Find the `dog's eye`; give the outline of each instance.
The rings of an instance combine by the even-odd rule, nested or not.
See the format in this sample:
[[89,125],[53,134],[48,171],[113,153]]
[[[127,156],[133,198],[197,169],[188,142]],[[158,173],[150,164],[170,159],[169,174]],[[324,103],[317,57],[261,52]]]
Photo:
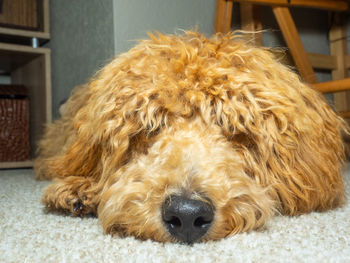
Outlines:
[[148,134],[146,135],[148,139],[151,137],[155,136],[159,134],[161,129],[158,127],[157,129],[150,131],[145,132]]
[[234,136],[232,140],[235,142],[242,144],[247,146],[248,145],[252,144],[253,140],[252,139],[249,135],[243,133],[239,133]]
[[256,150],[256,146],[257,146],[253,137],[250,135],[242,133],[240,133],[233,136],[233,137],[229,139],[235,147],[241,148],[242,146],[249,150],[249,151],[253,151]]
[[154,100],[158,98],[160,96],[157,94],[151,94],[149,97],[150,100]]

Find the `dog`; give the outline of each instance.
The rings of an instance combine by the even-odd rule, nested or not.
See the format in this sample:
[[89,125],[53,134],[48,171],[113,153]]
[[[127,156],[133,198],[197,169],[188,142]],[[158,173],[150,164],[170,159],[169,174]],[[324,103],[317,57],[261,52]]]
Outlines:
[[87,84],[76,88],[64,106],[61,118],[48,126],[38,147],[39,153],[34,165],[37,180],[54,179],[44,191],[42,202],[47,209],[67,212],[78,217],[93,214],[99,218],[106,233],[165,242],[193,243],[219,239],[238,233],[262,228],[269,218],[277,214],[292,216],[335,208],[345,203],[344,186],[341,170],[345,157],[341,133],[347,130],[346,124],[330,107],[321,94],[304,84],[291,69],[281,64],[269,49],[253,47],[242,41],[237,33],[217,34],[210,38],[191,31],[178,35],[149,34],[149,39],[143,40],[132,49],[113,60],[96,74]]

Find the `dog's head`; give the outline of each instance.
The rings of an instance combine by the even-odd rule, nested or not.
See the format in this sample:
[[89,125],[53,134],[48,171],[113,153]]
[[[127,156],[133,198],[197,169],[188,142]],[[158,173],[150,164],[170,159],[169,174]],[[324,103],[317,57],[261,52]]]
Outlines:
[[229,234],[249,230],[261,226],[271,214],[273,209],[273,203],[264,187],[259,186],[256,181],[245,173],[243,164],[237,149],[221,134],[221,130],[218,126],[208,127],[200,119],[188,120],[181,119],[176,125],[165,127],[154,139],[152,145],[148,148],[146,153],[137,154],[129,163],[117,171],[110,179],[100,207],[99,215],[107,232],[115,232],[145,238],[150,238],[161,241],[178,240],[190,243],[199,240],[218,239]]
[[[81,135],[100,147],[104,187],[98,211],[98,215],[106,232],[116,233],[161,241],[171,241],[178,240],[188,242],[216,239],[235,233],[260,227],[274,212],[280,201],[292,210],[297,203],[286,183],[278,179],[300,173],[299,160],[304,159],[302,167],[311,167],[317,158],[326,164],[337,163],[342,149],[339,133],[340,121],[316,92],[302,84],[296,74],[279,63],[269,51],[248,46],[235,39],[235,35],[216,36],[208,39],[196,33],[189,32],[182,36],[153,36],[113,61],[102,70],[91,83],[89,101],[77,117]],[[334,148],[333,154],[312,153],[315,140],[324,140],[325,134],[331,134],[331,138],[324,144]],[[87,118],[90,124],[84,126]]]

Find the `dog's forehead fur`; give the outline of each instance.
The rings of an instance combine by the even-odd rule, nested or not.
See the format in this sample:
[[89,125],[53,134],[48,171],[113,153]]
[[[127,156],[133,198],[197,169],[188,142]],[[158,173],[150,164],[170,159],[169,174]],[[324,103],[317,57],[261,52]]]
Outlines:
[[261,227],[277,211],[291,216],[315,210],[321,211],[341,204],[344,196],[344,188],[339,169],[345,156],[340,131],[346,128],[343,120],[334,113],[321,95],[304,84],[294,72],[277,61],[272,53],[265,49],[252,47],[239,40],[236,34],[216,35],[210,39],[190,31],[181,36],[150,35],[150,40],[145,40],[104,67],[87,85],[76,90],[67,103],[62,118],[49,128],[40,145],[41,155],[35,164],[38,177],[62,178],[47,189],[44,201],[47,205],[72,210],[71,200],[77,195],[85,196],[84,205],[97,213],[106,232],[133,235],[140,238],[150,238],[160,241],[174,241],[162,223],[161,210],[162,204],[168,196],[184,194],[192,198],[210,202],[215,210],[215,217],[209,232],[201,240],[218,239],[228,235]]
[[[208,39],[196,33],[190,33],[182,37],[170,36],[162,36],[143,42],[108,65],[91,85],[91,92],[92,100],[100,101],[91,112],[91,118],[99,122],[106,120],[96,116],[102,112],[110,112],[105,117],[113,118],[116,122],[121,121],[114,118],[117,111],[124,114],[120,117],[124,119],[138,115],[138,119],[152,131],[157,127],[178,116],[188,117],[199,112],[207,123],[214,121],[219,123],[227,134],[232,135],[232,129],[247,133],[247,129],[255,127],[273,112],[275,117],[279,118],[278,127],[282,129],[286,127],[288,122],[298,121],[296,117],[295,111],[304,112],[308,110],[308,102],[300,93],[300,88],[304,88],[297,76],[285,67],[281,67],[272,54],[265,50],[246,46],[233,35],[219,38]],[[108,74],[108,82],[100,76]]]

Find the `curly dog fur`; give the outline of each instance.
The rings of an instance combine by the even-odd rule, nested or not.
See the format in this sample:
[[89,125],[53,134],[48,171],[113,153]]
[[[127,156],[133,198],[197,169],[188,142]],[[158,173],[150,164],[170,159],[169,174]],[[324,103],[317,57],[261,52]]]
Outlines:
[[63,116],[48,127],[39,147],[39,155],[35,162],[36,178],[41,179],[55,179],[45,190],[42,202],[50,209],[67,211],[80,216],[92,213],[98,216],[106,233],[134,236],[141,239],[151,239],[163,242],[180,240],[169,232],[162,218],[162,210],[165,200],[172,196],[185,196],[191,200],[199,200],[210,205],[215,214],[206,233],[189,241],[216,240],[233,234],[260,228],[273,214],[295,215],[334,208],[344,203],[344,187],[340,169],[345,156],[341,133],[346,127],[343,120],[334,113],[320,94],[300,81],[299,77],[288,68],[279,63],[268,49],[251,47],[238,39],[237,34],[218,35],[208,38],[194,32],[187,32],[181,36],[150,34],[150,39],[141,41],[138,45],[109,63],[86,85],[76,88],[65,106]]

